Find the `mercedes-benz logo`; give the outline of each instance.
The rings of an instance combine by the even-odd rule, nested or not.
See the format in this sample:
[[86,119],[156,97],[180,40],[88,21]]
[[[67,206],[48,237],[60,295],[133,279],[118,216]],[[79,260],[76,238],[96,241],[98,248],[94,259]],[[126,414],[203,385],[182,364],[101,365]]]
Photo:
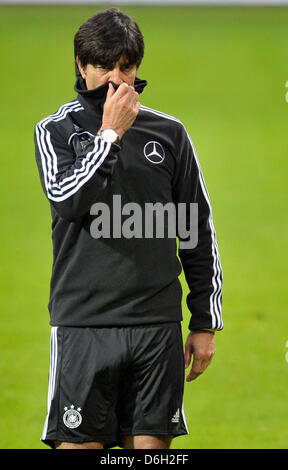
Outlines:
[[157,164],[162,163],[165,157],[165,152],[162,146],[159,142],[153,141],[147,142],[144,148],[144,154],[147,159],[152,163]]

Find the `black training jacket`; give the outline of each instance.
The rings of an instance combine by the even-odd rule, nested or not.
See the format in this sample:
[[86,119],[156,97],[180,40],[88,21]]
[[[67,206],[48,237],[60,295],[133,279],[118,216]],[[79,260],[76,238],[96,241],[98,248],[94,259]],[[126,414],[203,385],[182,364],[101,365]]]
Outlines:
[[[220,331],[223,327],[221,311],[222,293],[222,272],[209,197],[196,153],[190,138],[183,124],[173,117],[142,105],[133,126],[124,134],[120,146],[108,143],[96,135],[102,123],[103,106],[108,88],[108,83],[93,90],[87,90],[84,80],[78,76],[75,86],[77,98],[65,104],[55,113],[41,120],[35,127],[36,159],[43,189],[50,203],[52,219],[53,263],[50,290],[49,309],[52,326],[119,326],[140,325],[182,320],[182,288],[178,278],[183,268],[189,289],[187,304],[192,316],[189,325],[190,330],[210,328]],[[143,236],[145,225],[145,208],[148,203],[175,206],[178,214],[179,203],[198,204],[198,243],[194,248],[180,247],[177,255],[177,238],[168,234],[168,216],[159,219],[155,210],[152,220],[164,220],[162,236],[153,228],[152,235]],[[141,226],[133,227],[132,221],[136,204],[142,211],[142,236],[139,232]],[[138,93],[142,92],[147,83],[136,77],[135,88]],[[120,233],[126,221],[132,233],[130,237]],[[186,217],[188,230],[190,213],[187,208]],[[102,235],[99,239],[95,234],[95,226]],[[110,233],[107,223],[107,213],[110,218]]]

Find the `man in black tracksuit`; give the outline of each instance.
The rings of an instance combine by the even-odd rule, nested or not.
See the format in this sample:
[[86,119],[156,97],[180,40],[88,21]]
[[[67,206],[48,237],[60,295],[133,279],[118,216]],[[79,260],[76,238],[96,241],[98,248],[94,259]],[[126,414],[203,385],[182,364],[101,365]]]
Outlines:
[[[93,16],[81,26],[74,39],[77,80],[75,86],[77,98],[65,104],[55,113],[45,118],[35,126],[36,157],[42,185],[51,207],[52,220],[53,262],[49,306],[52,330],[47,418],[41,440],[54,448],[101,448],[119,445],[128,448],[169,448],[171,438],[188,432],[183,407],[184,368],[189,366],[193,354],[192,368],[186,380],[194,380],[209,365],[215,350],[215,331],[223,328],[221,312],[222,288],[222,273],[209,197],[195,150],[186,129],[178,119],[139,104],[139,97],[147,83],[136,76],[144,51],[143,37],[135,21],[114,8]],[[182,311],[181,307],[182,291],[178,277],[182,270],[180,258],[190,291],[186,301],[191,315],[184,356],[181,329]],[[177,255],[176,236],[171,236],[171,220],[178,222],[176,230],[179,241],[179,259]],[[197,231],[196,243],[189,245],[189,227]],[[185,219],[186,238],[178,221]],[[176,218],[169,219],[166,209],[174,209],[171,213]],[[183,207],[182,218],[177,217]]]

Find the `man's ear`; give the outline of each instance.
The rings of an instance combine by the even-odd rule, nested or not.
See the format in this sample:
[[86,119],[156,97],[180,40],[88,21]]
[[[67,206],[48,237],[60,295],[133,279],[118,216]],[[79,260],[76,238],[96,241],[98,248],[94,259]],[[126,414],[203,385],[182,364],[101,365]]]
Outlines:
[[78,56],[76,58],[76,62],[81,75],[84,80],[86,80],[86,72],[82,65],[80,60]]

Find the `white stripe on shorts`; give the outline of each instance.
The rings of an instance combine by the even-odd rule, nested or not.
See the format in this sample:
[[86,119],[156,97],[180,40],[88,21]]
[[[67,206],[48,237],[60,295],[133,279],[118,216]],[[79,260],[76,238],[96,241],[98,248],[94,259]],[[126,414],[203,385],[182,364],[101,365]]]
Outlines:
[[182,409],[181,411],[184,424],[186,428],[187,433],[189,434],[189,432],[185,416],[184,409],[184,405],[182,402]]
[[[182,417],[187,433],[188,434],[189,434],[189,430],[187,424],[185,415],[184,410],[184,404],[182,401],[182,407],[181,411]],[[182,337],[183,339],[183,332],[182,325],[180,322],[180,328]],[[184,396],[183,397],[184,399]]]
[[42,435],[40,440],[45,440],[47,432],[48,423],[51,405],[55,390],[56,373],[57,361],[58,352],[57,337],[57,331],[58,327],[52,327],[51,331],[50,350],[50,359],[49,382],[48,391],[47,410],[47,414]]

